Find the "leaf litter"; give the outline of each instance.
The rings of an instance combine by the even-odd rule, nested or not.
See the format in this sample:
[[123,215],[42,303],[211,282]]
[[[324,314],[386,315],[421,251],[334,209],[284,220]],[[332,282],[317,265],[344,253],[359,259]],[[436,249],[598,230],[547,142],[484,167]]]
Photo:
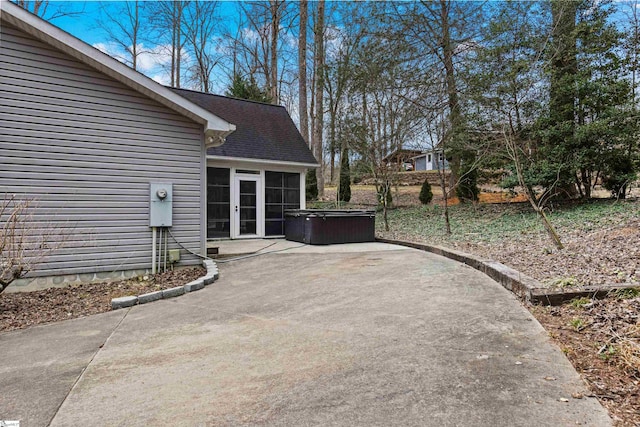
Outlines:
[[28,292],[0,293],[0,331],[7,331],[24,328],[36,325],[81,317],[111,311],[111,299],[131,295],[138,295],[183,285],[205,275],[206,271],[201,267],[189,267],[158,274],[116,281],[108,281],[97,283],[73,284],[65,287],[53,288]]

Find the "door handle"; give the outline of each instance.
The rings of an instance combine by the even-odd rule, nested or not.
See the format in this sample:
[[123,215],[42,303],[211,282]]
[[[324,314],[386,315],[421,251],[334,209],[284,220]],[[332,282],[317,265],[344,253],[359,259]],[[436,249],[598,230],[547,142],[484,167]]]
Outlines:
[[238,206],[235,206],[235,211],[238,212]]

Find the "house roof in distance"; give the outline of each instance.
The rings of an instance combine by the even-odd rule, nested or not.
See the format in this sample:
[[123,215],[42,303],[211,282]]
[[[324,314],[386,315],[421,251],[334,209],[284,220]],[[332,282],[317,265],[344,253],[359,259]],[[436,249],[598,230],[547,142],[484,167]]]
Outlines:
[[211,147],[207,149],[207,156],[243,159],[264,160],[274,162],[304,165],[310,167],[318,167],[317,162],[285,108],[281,106],[221,96],[183,89],[170,88],[177,94],[207,110],[217,116],[236,125],[236,130],[226,137],[226,142],[218,147]]
[[414,157],[419,155],[422,151],[421,150],[407,149],[398,149],[383,158],[383,162],[388,162],[399,163],[407,161]]

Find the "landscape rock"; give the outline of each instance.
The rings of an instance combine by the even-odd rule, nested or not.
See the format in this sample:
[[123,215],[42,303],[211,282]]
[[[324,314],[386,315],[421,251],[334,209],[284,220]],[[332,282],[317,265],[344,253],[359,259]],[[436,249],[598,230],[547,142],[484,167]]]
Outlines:
[[155,291],[138,296],[138,302],[139,304],[143,304],[154,301],[159,300],[163,298],[163,291]]
[[124,296],[126,297],[121,297],[112,299],[111,303],[112,307],[114,310],[133,306],[138,303],[138,297],[136,296]]
[[191,292],[199,290],[204,288],[204,281],[203,279],[199,279],[184,285],[184,289],[186,293]]
[[182,295],[186,292],[184,286],[179,286],[173,288],[167,289],[162,291],[162,295],[163,299],[170,298]]

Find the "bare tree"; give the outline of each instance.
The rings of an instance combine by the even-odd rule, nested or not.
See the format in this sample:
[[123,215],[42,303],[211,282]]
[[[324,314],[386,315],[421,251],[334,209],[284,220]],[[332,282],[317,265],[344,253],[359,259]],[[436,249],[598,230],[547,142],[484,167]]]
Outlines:
[[[189,1],[177,0],[169,1],[163,0],[163,1],[148,2],[150,24],[155,31],[153,35],[154,42],[160,41],[164,43],[171,57],[171,61],[169,65],[170,85],[179,88],[181,85],[181,74],[183,59],[183,50],[186,44],[184,18],[184,11]],[[164,54],[167,52],[160,52]]]
[[189,2],[184,11],[184,18],[186,33],[187,46],[193,57],[193,62],[189,68],[190,78],[192,82],[198,86],[201,91],[205,92],[209,92],[213,89],[211,80],[213,69],[220,63],[220,57],[214,47],[214,38],[219,20],[218,15],[219,2],[215,1],[194,0]]
[[324,115],[324,90],[325,44],[324,46],[325,27],[324,23],[325,17],[325,0],[319,0],[317,6],[314,29],[314,95],[315,111],[313,117],[313,125],[312,146],[314,154],[320,166],[316,171],[317,184],[319,197],[324,196],[324,160],[323,137]]
[[43,262],[47,256],[62,245],[65,240],[59,229],[48,223],[44,228],[34,225],[34,213],[36,206],[33,199],[21,199],[13,195],[6,195],[0,204],[0,294],[15,280],[22,278],[34,269],[38,264]]
[[284,4],[284,0],[269,0],[271,19],[270,25],[271,33],[271,43],[270,50],[271,56],[270,67],[270,90],[273,104],[279,104],[279,90],[278,55],[278,46],[282,9]]
[[427,148],[432,152],[432,156],[435,156],[438,176],[438,180],[443,200],[443,215],[445,222],[445,231],[448,236],[452,233],[449,212],[450,185],[446,175],[446,168],[444,158],[440,162],[439,153],[444,153],[446,146],[447,127],[448,123],[446,115],[446,101],[436,98],[431,100],[430,108],[424,108],[423,110],[427,139]]
[[508,155],[513,163],[515,169],[518,182],[525,194],[527,199],[535,212],[538,214],[549,237],[558,249],[563,249],[564,247],[558,234],[545,213],[545,206],[548,201],[555,193],[555,186],[552,185],[546,188],[543,193],[537,196],[531,187],[526,181],[524,175],[524,163],[522,159],[527,156],[522,149],[522,145],[517,139],[517,134],[514,128],[506,126],[502,130],[503,138]]
[[228,53],[232,58],[232,65],[230,69],[230,77],[237,74],[249,80],[255,81],[261,88],[265,88],[271,96],[271,102],[291,108],[297,105],[295,82],[299,74],[298,50],[295,39],[299,37],[297,30],[297,8],[294,3],[281,0],[261,0],[263,1],[237,2],[238,22],[227,30]]
[[325,80],[325,89],[327,100],[327,111],[329,115],[328,123],[329,127],[328,136],[328,141],[330,157],[330,181],[334,181],[335,159],[338,151],[342,152],[346,151],[346,141],[339,142],[338,137],[338,130],[340,125],[342,109],[346,101],[346,95],[354,81],[354,56],[365,35],[366,29],[360,24],[362,20],[360,8],[355,3],[342,3],[330,12],[328,17],[333,17],[339,20],[341,25],[327,25],[326,40],[327,47],[326,51]]
[[143,11],[143,3],[137,0],[132,1],[126,1],[115,4],[103,2],[100,5],[100,10],[101,16],[98,21],[98,25],[107,35],[110,41],[126,53],[126,57],[119,57],[114,55],[135,70],[138,70],[138,60],[140,55],[145,52],[140,42],[142,37]]
[[545,97],[540,82],[543,78],[543,53],[546,49],[555,26],[549,28],[543,24],[546,16],[541,16],[535,5],[523,1],[500,5],[500,13],[493,26],[487,30],[485,46],[475,58],[475,105],[482,113],[478,115],[483,119],[475,121],[478,131],[487,139],[491,140],[497,151],[495,158],[505,158],[514,171],[515,185],[521,188],[534,211],[538,214],[549,237],[558,250],[564,248],[560,238],[545,212],[545,207],[550,198],[556,194],[558,180],[545,188],[537,195],[525,174],[535,165],[538,148],[536,142],[530,138],[531,133],[528,129],[540,114],[540,109]]
[[[451,167],[450,184],[452,188],[459,181],[461,170],[467,170],[469,166],[464,164],[463,157],[468,158],[466,163],[473,162],[473,153],[464,153],[460,146],[464,144],[466,136],[466,125],[462,107],[462,95],[459,72],[460,58],[475,42],[486,2],[464,2],[452,0],[437,0],[405,3],[403,2],[391,3],[392,9],[387,15],[389,26],[387,37],[396,45],[400,44],[405,47],[407,60],[415,64],[414,73],[418,76],[423,76],[423,85],[431,85],[430,76],[426,73],[441,72],[445,75],[444,84],[441,88],[446,94],[448,110],[447,119],[450,123],[447,127],[446,143],[448,151],[445,155],[449,158]],[[416,87],[421,82],[415,81]]]
[[298,42],[298,109],[300,125],[300,131],[306,143],[309,144],[309,120],[307,104],[307,36],[308,14],[308,4],[307,0],[300,0],[300,7],[299,29]]
[[626,18],[625,24],[627,35],[624,45],[626,53],[626,58],[629,67],[634,110],[637,110],[640,101],[638,93],[639,78],[638,74],[640,71],[640,6],[637,1],[625,1],[618,4]]
[[402,147],[404,143],[416,138],[416,131],[420,129],[421,119],[415,98],[422,98],[420,92],[411,87],[405,86],[402,79],[409,71],[400,59],[396,58],[385,43],[376,39],[370,39],[358,45],[354,67],[353,83],[350,88],[346,114],[352,121],[353,136],[349,138],[349,144],[366,164],[374,179],[380,204],[383,210],[383,218],[386,231],[389,227],[387,215],[391,193],[401,165],[387,162],[385,158],[394,150]]
[[68,3],[48,0],[12,0],[19,6],[32,13],[46,20],[50,21],[67,16],[76,16],[84,13],[84,3],[81,10],[74,10]]

